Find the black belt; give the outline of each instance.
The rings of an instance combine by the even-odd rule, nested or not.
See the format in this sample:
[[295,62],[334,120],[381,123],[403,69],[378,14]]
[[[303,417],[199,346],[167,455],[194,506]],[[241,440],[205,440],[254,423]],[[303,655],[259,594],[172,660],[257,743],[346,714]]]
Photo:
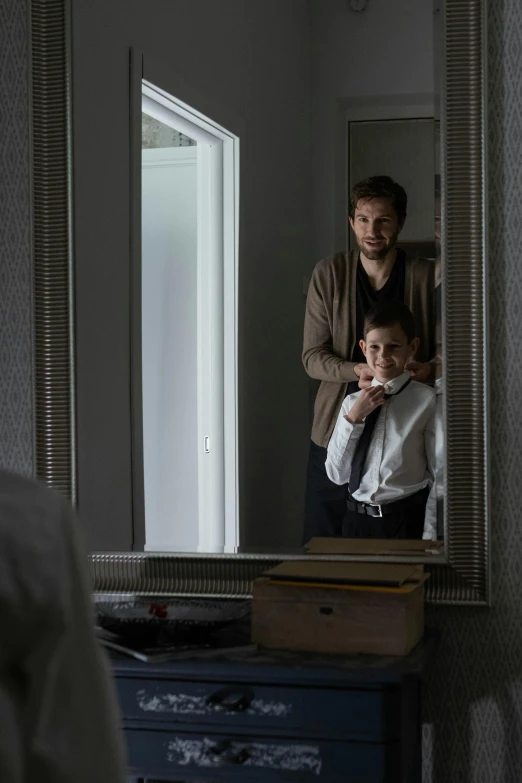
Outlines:
[[384,504],[371,504],[359,502],[348,496],[347,505],[348,510],[356,513],[363,514],[375,517],[384,517],[402,510],[408,507],[426,503],[429,492],[429,487],[426,487],[421,490],[408,497],[392,502]]

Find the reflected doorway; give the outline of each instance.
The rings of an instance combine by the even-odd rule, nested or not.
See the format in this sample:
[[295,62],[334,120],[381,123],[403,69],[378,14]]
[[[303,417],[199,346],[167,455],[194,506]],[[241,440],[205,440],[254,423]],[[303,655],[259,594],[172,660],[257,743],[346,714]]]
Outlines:
[[237,485],[236,300],[237,260],[237,183],[238,139],[152,85],[144,81],[142,99],[141,224],[141,322],[140,339],[145,547],[146,551],[231,552],[238,550]]

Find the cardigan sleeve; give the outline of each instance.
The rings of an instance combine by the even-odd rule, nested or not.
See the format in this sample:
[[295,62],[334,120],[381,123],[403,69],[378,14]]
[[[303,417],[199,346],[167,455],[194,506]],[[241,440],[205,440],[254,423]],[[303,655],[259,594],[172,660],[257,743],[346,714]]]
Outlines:
[[359,380],[353,369],[355,363],[341,358],[333,352],[331,321],[333,292],[329,292],[321,265],[317,265],[314,270],[308,292],[305,315],[302,360],[306,371],[309,376],[317,380],[344,383]]
[[415,324],[416,335],[420,341],[416,357],[420,362],[430,362],[432,366],[432,381],[435,377],[437,361],[436,352],[436,310],[434,276],[435,265],[433,261],[421,258],[416,259],[408,258],[407,275],[407,281],[405,293],[405,302],[413,313]]

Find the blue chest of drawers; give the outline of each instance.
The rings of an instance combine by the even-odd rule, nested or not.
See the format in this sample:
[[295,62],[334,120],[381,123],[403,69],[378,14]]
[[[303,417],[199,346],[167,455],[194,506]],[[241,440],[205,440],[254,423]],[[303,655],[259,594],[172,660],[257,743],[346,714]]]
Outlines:
[[209,652],[162,664],[141,663],[122,656],[111,656],[121,708],[131,775],[137,780],[172,781],[262,781],[266,783],[321,783],[421,783],[421,715],[423,678],[434,642],[427,639],[405,658],[362,656],[347,658],[259,650],[247,647]]

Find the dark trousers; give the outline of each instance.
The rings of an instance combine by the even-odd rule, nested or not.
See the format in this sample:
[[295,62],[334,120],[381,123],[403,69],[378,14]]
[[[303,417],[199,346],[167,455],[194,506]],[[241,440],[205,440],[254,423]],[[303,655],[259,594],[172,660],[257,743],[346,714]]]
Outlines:
[[[338,537],[351,535],[346,520],[346,504],[348,485],[338,485],[331,482],[327,475],[325,467],[327,452],[327,448],[318,446],[311,440],[306,482],[303,545],[307,543],[312,537]],[[348,382],[347,395],[359,390],[358,381]]]
[[[327,448],[318,446],[311,440],[307,474],[305,500],[305,512],[303,536],[303,546],[313,537],[384,538],[421,539],[423,534],[425,513],[425,502],[404,509],[386,517],[372,517],[347,510],[348,485],[336,485],[328,478],[325,467]],[[428,489],[424,493],[427,500]]]
[[318,446],[311,440],[307,474],[305,500],[305,514],[303,536],[303,544],[307,543],[312,537],[343,537],[343,526],[346,515],[347,485],[337,485],[328,478],[325,467],[327,448]]
[[374,517],[348,510],[343,528],[343,536],[359,538],[396,539],[422,539],[424,527],[426,503],[429,489],[416,493],[421,496],[423,502],[416,503],[392,514],[382,517]]

